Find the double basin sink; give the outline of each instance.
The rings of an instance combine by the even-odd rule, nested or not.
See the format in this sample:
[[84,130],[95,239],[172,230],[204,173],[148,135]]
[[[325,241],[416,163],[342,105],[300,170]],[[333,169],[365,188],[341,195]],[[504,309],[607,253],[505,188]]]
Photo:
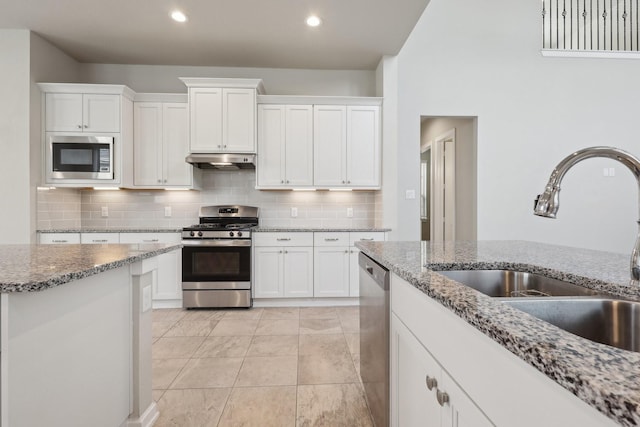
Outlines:
[[596,342],[631,351],[640,352],[640,302],[621,299],[604,295],[595,291],[564,281],[530,273],[504,270],[453,270],[436,272],[489,296],[499,298],[502,302],[571,333]]

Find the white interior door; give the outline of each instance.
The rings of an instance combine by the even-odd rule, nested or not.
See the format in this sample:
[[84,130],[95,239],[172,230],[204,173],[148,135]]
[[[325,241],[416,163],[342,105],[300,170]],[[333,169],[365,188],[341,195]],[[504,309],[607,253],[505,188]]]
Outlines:
[[432,165],[431,193],[432,197],[431,210],[431,216],[432,220],[431,225],[431,240],[438,241],[446,241],[455,240],[456,236],[455,229],[455,177],[456,173],[455,168],[455,128],[436,138],[432,147],[432,155],[431,159]]

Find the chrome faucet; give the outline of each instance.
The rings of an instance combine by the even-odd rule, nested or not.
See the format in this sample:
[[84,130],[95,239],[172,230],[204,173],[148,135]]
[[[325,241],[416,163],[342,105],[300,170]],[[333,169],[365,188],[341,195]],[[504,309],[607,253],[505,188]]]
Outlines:
[[[588,158],[601,157],[614,159],[627,166],[636,178],[640,192],[640,159],[622,150],[616,148],[599,146],[582,149],[575,152],[563,159],[554,169],[546,186],[544,193],[537,196],[535,203],[534,211],[534,215],[551,218],[556,218],[556,214],[559,208],[559,198],[560,184],[567,171],[577,163]],[[640,230],[631,256],[631,279],[634,284],[640,285]],[[640,198],[639,200],[639,211],[640,209]],[[640,219],[637,224],[640,226]]]

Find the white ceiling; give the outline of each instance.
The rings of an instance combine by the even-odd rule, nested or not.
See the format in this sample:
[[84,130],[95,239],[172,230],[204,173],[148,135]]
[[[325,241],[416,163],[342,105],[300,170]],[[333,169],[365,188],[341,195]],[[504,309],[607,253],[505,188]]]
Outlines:
[[[190,65],[246,67],[374,70],[383,54],[397,54],[425,8],[429,0],[100,0],[1,0],[0,28],[28,28],[51,42],[80,62],[92,63]],[[169,13],[176,8],[181,10],[190,18],[186,24],[180,24],[170,20]],[[319,28],[306,27],[304,18],[313,12],[324,21]]]

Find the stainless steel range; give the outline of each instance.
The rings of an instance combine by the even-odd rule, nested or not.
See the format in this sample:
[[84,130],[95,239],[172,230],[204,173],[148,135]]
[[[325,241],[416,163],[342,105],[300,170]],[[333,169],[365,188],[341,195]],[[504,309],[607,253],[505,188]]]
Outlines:
[[258,225],[258,207],[232,205],[201,207],[199,213],[200,223],[183,229],[182,234],[182,274],[183,308],[199,308],[252,307],[251,274],[251,230]]

